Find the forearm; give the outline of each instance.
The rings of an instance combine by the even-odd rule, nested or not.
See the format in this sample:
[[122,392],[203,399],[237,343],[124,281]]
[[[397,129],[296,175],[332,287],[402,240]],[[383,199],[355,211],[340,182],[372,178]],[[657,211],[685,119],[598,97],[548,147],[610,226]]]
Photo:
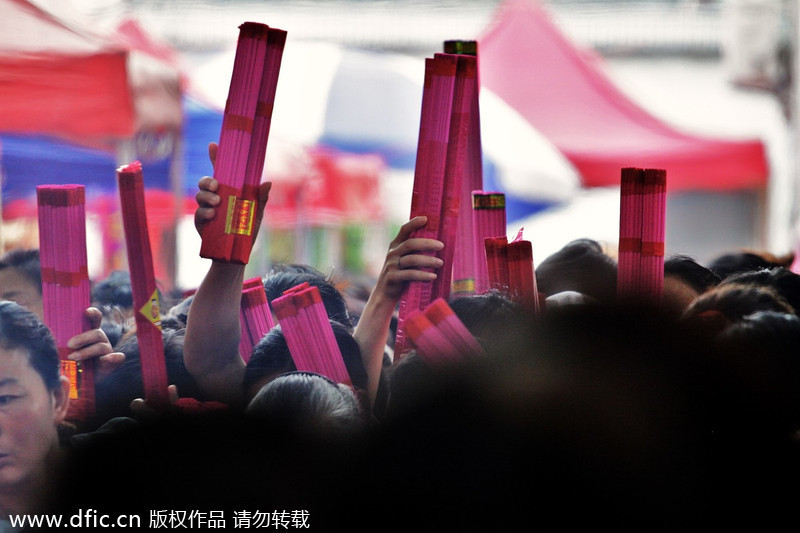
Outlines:
[[375,289],[370,296],[359,319],[357,326],[354,332],[354,337],[359,344],[365,369],[368,377],[368,396],[372,406],[375,402],[383,361],[384,354],[392,317],[396,306],[396,301],[386,295],[381,291]]
[[241,395],[241,380],[243,376],[245,364],[240,355],[238,350],[241,333],[240,324],[240,303],[244,272],[244,265],[213,261],[208,272],[195,293],[189,312],[184,342],[184,361],[186,368],[209,399],[213,399],[230,403],[239,400]]

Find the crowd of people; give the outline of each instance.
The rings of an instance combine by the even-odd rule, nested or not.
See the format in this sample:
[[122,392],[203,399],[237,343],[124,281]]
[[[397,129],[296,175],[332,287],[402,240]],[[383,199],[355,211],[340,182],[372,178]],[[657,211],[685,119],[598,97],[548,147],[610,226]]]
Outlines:
[[[278,264],[261,276],[268,302],[303,282],[318,288],[350,378],[346,385],[318,372],[298,371],[279,323],[256,344],[247,362],[240,354],[240,300],[246,265],[212,261],[204,280],[189,296],[162,296],[161,323],[170,399],[169,408],[156,408],[145,399],[129,275],[120,271],[93,282],[88,330],[70,339],[68,359],[95,365],[95,415],[85,420],[68,420],[69,385],[59,372],[59,353],[42,317],[41,273],[37,250],[11,250],[0,261],[0,527],[12,531],[10,516],[94,507],[107,513],[150,515],[156,510],[244,511],[304,510],[312,527],[325,531],[441,529],[526,527],[564,530],[589,526],[670,531],[735,525],[780,523],[794,514],[800,441],[800,275],[790,269],[791,259],[751,250],[732,251],[704,266],[684,254],[664,258],[664,292],[658,302],[618,302],[616,260],[591,238],[572,241],[535,267],[537,286],[545,305],[537,311],[515,300],[504,288],[451,297],[447,303],[484,350],[480,357],[456,357],[437,365],[413,349],[395,352],[399,300],[409,282],[432,282],[441,266],[441,241],[414,236],[428,221],[418,216],[405,223],[389,246],[381,273],[368,289],[300,264]],[[218,182],[206,176],[200,180],[195,221],[199,232],[216,215]],[[263,185],[259,213],[267,206],[269,186]]]

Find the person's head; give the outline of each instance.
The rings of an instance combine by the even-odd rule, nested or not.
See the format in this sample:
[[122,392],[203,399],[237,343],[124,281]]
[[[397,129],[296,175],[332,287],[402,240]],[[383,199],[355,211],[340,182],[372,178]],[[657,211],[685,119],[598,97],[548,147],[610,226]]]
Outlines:
[[133,305],[133,300],[131,280],[130,275],[128,271],[117,270],[112,272],[107,276],[93,285],[91,291],[91,297],[92,305],[99,308],[101,306],[113,306],[123,309],[131,309]]
[[[249,402],[263,386],[281,374],[297,370],[285,337],[279,323],[263,337],[254,347],[250,358],[246,366],[243,382],[245,401]],[[348,327],[331,319],[331,326],[353,386],[358,390],[367,390],[367,377],[359,346]]]
[[69,402],[69,386],[67,380],[60,375],[60,364],[54,340],[49,330],[32,312],[13,302],[0,302],[0,496],[19,494],[38,488],[45,482],[47,464],[59,447],[58,428],[66,418]]
[[590,239],[577,239],[568,243],[563,247],[543,260],[535,269],[538,292],[548,296],[565,291],[574,291],[590,297],[602,303],[610,303],[616,300],[617,266],[613,258],[606,254],[599,243]]
[[748,438],[767,437],[767,433],[788,438],[800,429],[800,356],[797,349],[800,344],[800,317],[788,313],[772,311],[760,311],[744,317],[721,331],[717,337],[720,347],[721,357],[734,385],[731,390],[738,393],[728,399],[730,430],[736,439],[745,437],[745,427],[755,430]]
[[282,374],[264,385],[247,405],[246,412],[251,415],[286,424],[298,428],[316,431],[357,429],[362,426],[363,420],[360,404],[350,386],[336,383],[327,377],[317,373],[296,371]]
[[708,268],[722,279],[737,273],[781,266],[788,266],[786,260],[766,253],[749,250],[741,250],[722,254],[712,259],[708,264]]
[[35,313],[39,318],[43,320],[42,285],[40,255],[38,249],[15,249],[7,252],[0,258],[0,299],[13,301],[25,307]]
[[305,269],[298,267],[274,270],[265,277],[263,285],[266,292],[267,299],[270,304],[275,299],[281,296],[283,292],[305,282],[318,288],[328,317],[352,329],[352,322],[346,301],[341,291],[323,275],[309,267]]
[[719,283],[720,279],[714,272],[700,264],[688,255],[672,255],[664,260],[664,280],[662,302],[666,309],[673,310],[678,316],[696,298]]
[[509,324],[511,319],[520,312],[519,306],[504,293],[495,289],[480,294],[456,296],[449,299],[448,304],[455,314],[476,339],[480,341],[491,337]]
[[703,328],[711,334],[715,335],[730,325],[739,321],[746,316],[761,311],[774,311],[782,313],[794,314],[792,307],[776,290],[770,287],[751,284],[730,283],[726,284],[721,284],[698,296],[682,313],[680,320],[689,321]]
[[800,311],[800,275],[793,272],[787,268],[783,267],[773,267],[762,269],[744,271],[729,275],[729,276],[719,284],[723,286],[734,284],[747,284],[771,287],[777,291],[792,307],[796,313]]
[[[131,329],[113,348],[125,354],[125,361],[109,375],[96,384],[96,406],[98,423],[102,423],[111,418],[119,416],[131,416],[130,403],[137,398],[145,398],[139,344],[135,329]],[[181,397],[203,399],[198,386],[184,366],[183,355],[184,329],[163,329],[162,334],[165,364],[169,384],[175,384]]]

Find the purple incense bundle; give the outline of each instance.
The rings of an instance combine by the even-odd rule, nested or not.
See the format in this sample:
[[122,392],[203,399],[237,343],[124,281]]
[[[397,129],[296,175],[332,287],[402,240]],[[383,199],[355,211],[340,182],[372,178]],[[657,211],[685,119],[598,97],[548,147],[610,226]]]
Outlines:
[[[451,293],[455,252],[458,247],[457,240],[458,228],[460,221],[462,190],[464,182],[463,177],[468,152],[473,96],[477,89],[477,69],[475,56],[456,55],[457,63],[451,108],[450,131],[448,140],[444,181],[439,240],[445,244],[442,253],[443,267],[439,270],[440,274],[433,283],[431,299],[441,298],[448,299]],[[447,54],[435,54],[434,58],[447,56]]]
[[473,237],[475,254],[473,259],[475,263],[475,294],[485,293],[490,287],[485,245],[485,239],[503,236],[507,233],[505,198],[504,192],[475,190],[471,192],[472,199],[471,203],[473,223]]
[[460,359],[458,349],[431,321],[422,310],[416,309],[409,313],[406,324],[409,343],[414,347],[421,357],[429,363],[436,364]]
[[472,190],[483,190],[483,171],[479,97],[480,83],[479,74],[478,41],[450,40],[444,43],[444,53],[472,56],[475,58],[475,86],[472,92],[469,130],[467,136],[467,152],[461,182],[460,203],[452,273],[452,295],[457,296],[475,294],[475,256],[476,250],[473,235]]
[[66,358],[73,351],[67,347],[67,341],[74,336],[89,329],[90,323],[84,312],[90,305],[90,284],[88,276],[84,185],[42,185],[36,187],[38,216],[40,258],[42,285],[43,320],[53,334],[61,364],[61,371],[70,381],[70,403],[67,419],[75,421],[84,421],[94,415],[95,407],[94,380],[94,362],[77,363]]
[[290,289],[272,301],[272,305],[280,324],[296,367],[301,371],[315,372],[324,375],[337,382],[353,386],[318,289],[313,285],[299,290]]
[[[422,215],[426,216],[428,221],[425,227],[415,232],[412,237],[440,239],[442,205],[444,201],[444,186],[451,121],[455,82],[458,60],[456,55],[438,54],[433,58],[426,58],[419,136],[411,205],[410,218]],[[404,324],[408,313],[415,309],[422,309],[432,301],[433,282],[414,281],[407,284],[400,299],[398,315],[398,325],[395,342],[395,358],[402,358],[406,345]]]
[[476,356],[484,353],[484,350],[467,328],[444,299],[438,298],[431,303],[424,311],[425,316],[430,320],[431,324],[443,334],[453,346],[458,354],[463,357]]
[[250,283],[245,282],[242,293],[240,311],[241,334],[240,341],[240,354],[245,362],[249,361],[253,348],[261,339],[267,333],[274,327],[272,316],[264,288],[261,282],[261,278],[253,278]]
[[168,383],[161,326],[159,295],[155,279],[152,254],[147,225],[142,166],[140,162],[136,161],[116,169],[131,283],[136,331],[139,349],[145,400],[156,409],[164,409],[169,406]]
[[618,259],[617,296],[622,300],[634,298],[638,293],[640,285],[641,257],[642,207],[642,201],[644,170],[639,168],[628,167],[621,169],[620,202],[620,227],[618,245]]
[[663,291],[666,211],[666,171],[662,169],[648,169],[644,170],[643,175],[641,254],[641,295],[647,301],[654,304],[659,303]]
[[256,231],[255,222],[258,203],[258,192],[262,174],[278,76],[286,36],[286,32],[258,23],[246,22],[241,25],[234,61],[233,69],[220,137],[214,174],[219,183],[218,193],[221,197],[218,216],[203,228],[200,257],[241,264],[247,264]]

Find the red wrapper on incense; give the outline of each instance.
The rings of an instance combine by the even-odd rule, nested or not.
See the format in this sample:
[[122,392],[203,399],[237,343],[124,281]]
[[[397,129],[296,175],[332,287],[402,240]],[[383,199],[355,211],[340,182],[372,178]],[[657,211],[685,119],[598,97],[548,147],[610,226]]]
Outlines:
[[[422,215],[426,216],[428,220],[426,226],[415,232],[412,237],[439,239],[441,235],[441,216],[444,199],[444,186],[451,121],[455,82],[458,60],[456,55],[438,54],[433,58],[425,58],[425,73],[422,100],[420,126],[411,205],[411,218]],[[395,342],[395,358],[402,358],[404,352],[407,347],[404,324],[409,312],[416,309],[422,309],[432,301],[433,283],[425,281],[413,281],[408,283],[400,298],[398,316],[398,325]]]
[[435,300],[425,309],[424,314],[430,321],[449,341],[454,347],[458,354],[463,357],[476,356],[484,353],[483,349],[471,333],[462,322],[444,299],[439,298]]
[[296,367],[301,371],[315,372],[326,376],[336,382],[353,385],[346,367],[318,288],[313,285],[299,290],[290,289],[274,300],[272,304]]
[[666,214],[666,171],[662,169],[645,169],[643,178],[641,252],[641,294],[647,301],[655,304],[659,302],[663,291],[664,275],[665,222]]
[[84,185],[42,185],[36,187],[38,216],[40,260],[42,281],[43,320],[53,334],[61,364],[61,371],[70,381],[70,403],[67,419],[80,422],[85,421],[94,415],[95,409],[94,376],[94,360],[80,363],[66,359],[72,351],[66,344],[72,337],[89,329],[91,325],[85,313],[90,304],[90,284],[88,276]]
[[483,190],[483,176],[482,147],[480,127],[480,117],[479,94],[480,89],[478,47],[477,41],[449,40],[444,43],[444,53],[466,55],[474,57],[476,66],[475,85],[471,98],[470,123],[467,138],[467,151],[460,188],[460,203],[452,273],[452,296],[475,294],[476,284],[475,258],[476,250],[473,235],[472,190]]
[[241,334],[239,350],[240,354],[245,362],[249,361],[253,348],[261,339],[267,333],[274,327],[272,316],[261,278],[254,278],[245,282],[242,293],[240,311]]
[[639,277],[641,268],[642,201],[644,170],[639,168],[628,167],[621,169],[620,200],[620,225],[618,245],[618,260],[617,293],[620,300],[628,300],[636,296],[639,291],[640,283]]
[[[441,253],[443,265],[432,287],[432,299],[440,298],[449,299],[451,292],[455,252],[458,247],[457,239],[462,191],[464,182],[463,177],[468,152],[473,96],[477,89],[477,70],[475,57],[456,54],[457,64],[452,102],[450,125],[444,181],[439,240],[445,244]],[[433,57],[443,57],[447,54],[437,54]]]
[[258,192],[262,174],[277,81],[286,33],[259,23],[246,22],[240,26],[232,74],[219,142],[213,178],[218,180],[221,200],[216,217],[203,228],[200,257],[241,264],[247,264],[257,228],[255,227],[258,205]]
[[485,293],[490,287],[488,268],[485,247],[485,239],[505,236],[507,232],[507,227],[505,201],[505,196],[503,192],[474,190],[471,194],[473,198],[471,202],[473,222],[473,235],[475,254],[474,258],[475,264],[475,294]]
[[152,254],[147,224],[142,166],[140,162],[136,161],[116,169],[129,268],[130,272],[136,333],[139,349],[145,400],[156,409],[165,409],[169,406],[168,383],[161,326],[159,295],[155,279]]

